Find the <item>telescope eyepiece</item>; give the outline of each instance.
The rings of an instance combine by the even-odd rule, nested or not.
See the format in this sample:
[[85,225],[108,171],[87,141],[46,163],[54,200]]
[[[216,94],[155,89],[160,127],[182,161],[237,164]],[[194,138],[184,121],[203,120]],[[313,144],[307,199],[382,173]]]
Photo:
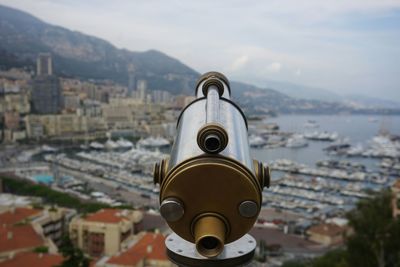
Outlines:
[[216,154],[224,150],[228,143],[228,136],[225,129],[217,124],[207,124],[199,130],[197,138],[197,142],[200,148],[205,152],[211,154]]
[[208,152],[212,152],[213,153],[217,151],[221,150],[221,141],[218,135],[212,134],[210,134],[206,136],[204,140],[204,147]]

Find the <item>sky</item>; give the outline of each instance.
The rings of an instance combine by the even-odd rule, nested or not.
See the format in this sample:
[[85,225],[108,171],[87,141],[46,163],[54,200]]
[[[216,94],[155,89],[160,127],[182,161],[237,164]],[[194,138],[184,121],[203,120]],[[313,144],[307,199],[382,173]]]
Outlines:
[[215,0],[190,1],[186,0],[86,0],[0,0],[0,4],[17,8],[30,13],[49,23],[61,26],[105,39],[118,47],[136,51],[156,49],[176,58],[201,73],[212,70],[223,72],[231,79],[267,87],[269,80],[288,82],[326,89],[341,95],[352,94],[361,94],[400,102],[400,0],[265,0],[261,1]]

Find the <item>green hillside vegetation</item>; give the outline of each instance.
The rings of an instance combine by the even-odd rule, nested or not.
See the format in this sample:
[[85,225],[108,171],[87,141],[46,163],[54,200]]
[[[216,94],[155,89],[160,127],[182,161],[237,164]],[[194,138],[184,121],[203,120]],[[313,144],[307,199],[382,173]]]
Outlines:
[[72,208],[77,210],[83,213],[88,213],[95,212],[103,208],[110,208],[110,206],[105,204],[90,202],[85,202],[66,193],[56,191],[44,185],[34,184],[28,181],[23,180],[19,180],[5,176],[6,175],[1,175],[0,178],[3,182],[3,187],[9,192],[14,194],[21,195],[40,197],[48,204],[52,205],[55,204],[62,207]]
[[283,267],[351,267],[355,266],[364,267],[400,267],[400,219],[392,217],[391,202],[391,193],[388,189],[373,197],[372,199],[360,201],[357,205],[355,209],[348,214],[349,224],[354,229],[354,234],[346,240],[345,248],[332,251],[327,253],[323,256],[307,262],[291,261],[284,263]]

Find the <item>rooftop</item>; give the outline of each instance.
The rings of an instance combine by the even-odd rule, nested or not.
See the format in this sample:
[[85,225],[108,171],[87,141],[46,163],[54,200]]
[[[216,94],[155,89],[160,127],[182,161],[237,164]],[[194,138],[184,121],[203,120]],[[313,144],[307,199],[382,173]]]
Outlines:
[[267,245],[280,245],[284,251],[299,252],[299,251],[308,252],[315,252],[320,251],[320,245],[312,241],[304,239],[299,236],[291,234],[286,234],[281,231],[282,230],[265,227],[253,227],[250,233],[257,241],[261,240],[265,241]]
[[33,248],[44,245],[44,241],[41,236],[37,234],[31,225],[22,225],[18,226],[6,225],[2,225],[0,228],[0,253],[3,252],[26,248]]
[[84,219],[86,221],[94,222],[111,223],[118,223],[124,220],[128,220],[128,218],[123,214],[123,210],[117,209],[102,209],[95,213],[87,215]]
[[145,259],[154,260],[169,261],[166,254],[165,243],[165,238],[163,235],[154,233],[146,233],[137,243],[127,250],[116,256],[110,258],[107,263],[112,264],[126,266],[133,266],[141,260]]
[[168,228],[168,225],[167,225],[165,220],[159,215],[161,214],[155,214],[147,212],[146,211],[143,215],[143,219],[136,225],[136,230],[137,232],[144,231],[149,231],[154,229],[158,229],[162,232]]
[[335,236],[340,234],[346,229],[343,227],[341,227],[335,224],[329,223],[321,223],[323,224],[316,225],[311,227],[308,231],[311,235],[311,233],[329,236]]
[[48,267],[57,266],[61,264],[64,258],[60,255],[45,254],[29,252],[25,252],[23,253],[19,253],[14,256],[14,257],[3,262],[0,262],[0,267],[14,267],[29,266],[33,266]]
[[25,208],[19,207],[21,208],[12,208],[9,210],[0,214],[0,223],[3,224],[10,224],[10,225],[18,223],[23,221],[35,215],[38,215],[41,211],[37,209]]
[[277,211],[276,209],[270,208],[262,208],[259,215],[258,219],[263,219],[267,221],[273,221],[277,220],[286,221],[296,221],[300,219],[301,217],[300,215],[287,211]]

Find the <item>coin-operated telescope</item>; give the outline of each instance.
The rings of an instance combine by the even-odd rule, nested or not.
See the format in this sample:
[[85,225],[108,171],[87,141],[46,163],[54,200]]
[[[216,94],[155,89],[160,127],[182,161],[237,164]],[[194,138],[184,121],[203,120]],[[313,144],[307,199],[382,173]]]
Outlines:
[[210,72],[201,76],[196,87],[196,99],[184,108],[177,121],[177,135],[173,145],[170,157],[156,164],[154,172],[154,182],[160,184],[160,213],[175,233],[166,238],[167,253],[172,261],[181,266],[237,266],[249,261],[253,257],[256,244],[254,239],[247,234],[254,224],[261,209],[263,188],[269,186],[270,176],[268,167],[250,157],[246,119],[242,111],[231,99],[231,91],[229,82],[225,76],[216,72]]

